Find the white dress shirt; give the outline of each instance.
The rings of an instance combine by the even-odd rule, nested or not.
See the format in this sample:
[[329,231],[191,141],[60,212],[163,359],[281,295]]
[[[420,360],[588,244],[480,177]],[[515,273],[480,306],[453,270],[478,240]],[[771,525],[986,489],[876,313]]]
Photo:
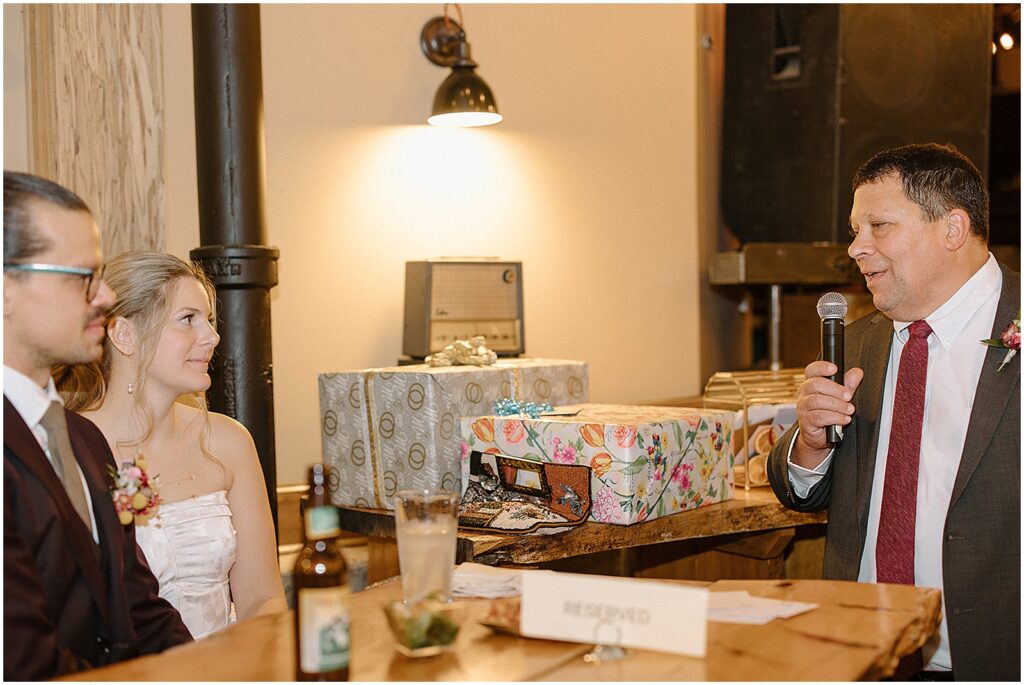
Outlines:
[[[57,392],[52,378],[49,379],[46,387],[40,387],[29,377],[4,364],[3,393],[32,431],[52,466],[53,458],[49,451],[47,432],[40,422],[52,401],[58,401],[63,405],[62,399]],[[76,459],[75,465],[85,493],[90,517],[93,539],[98,544],[98,531],[89,486]]]
[[[943,533],[953,487],[960,462],[978,382],[987,351],[980,340],[990,338],[1002,285],[1002,272],[990,253],[988,260],[953,296],[925,319],[934,332],[927,338],[929,351],[919,467],[915,542],[915,585],[943,588],[942,567]],[[888,361],[879,426],[879,433],[865,541],[858,578],[859,582],[876,582],[876,561],[875,552],[892,420],[892,410],[900,357],[909,335],[909,322],[894,322],[895,336]],[[944,596],[941,628],[924,648],[925,668],[929,670],[951,670]],[[797,497],[805,498],[810,489],[827,471],[832,454],[815,469],[810,470],[789,462],[790,479]]]

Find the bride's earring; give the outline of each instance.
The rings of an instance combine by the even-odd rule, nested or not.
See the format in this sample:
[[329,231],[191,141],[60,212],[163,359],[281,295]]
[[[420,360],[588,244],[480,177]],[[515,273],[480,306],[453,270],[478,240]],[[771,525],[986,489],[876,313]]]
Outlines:
[[127,392],[130,396],[134,393],[134,387],[133,383],[129,382],[127,385]]

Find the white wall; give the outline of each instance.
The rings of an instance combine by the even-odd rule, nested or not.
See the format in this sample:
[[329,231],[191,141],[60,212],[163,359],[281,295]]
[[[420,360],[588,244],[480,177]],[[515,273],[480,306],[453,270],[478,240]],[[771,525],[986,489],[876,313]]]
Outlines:
[[[394,364],[401,351],[405,261],[444,255],[494,255],[523,261],[527,355],[583,359],[590,363],[592,401],[635,403],[700,394],[697,234],[697,18],[693,5],[463,5],[464,21],[480,74],[490,83],[505,119],[499,126],[476,130],[439,130],[424,125],[434,92],[448,72],[427,62],[418,45],[421,26],[442,9],[437,5],[262,5],[269,242],[280,248],[280,284],[273,292],[274,391],[279,483],[302,481],[308,464],[321,459],[317,373]],[[166,172],[167,250],[185,258],[198,241],[189,5],[166,5],[163,12],[167,163]]]

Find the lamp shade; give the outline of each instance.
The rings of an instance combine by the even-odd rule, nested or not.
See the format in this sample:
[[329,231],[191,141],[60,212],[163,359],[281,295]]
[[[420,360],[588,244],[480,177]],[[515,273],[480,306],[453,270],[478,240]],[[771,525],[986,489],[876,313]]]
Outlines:
[[449,76],[443,81],[436,92],[431,115],[428,119],[429,125],[466,127],[491,125],[500,122],[503,117],[498,111],[491,89],[475,71],[475,67],[467,65],[456,65]]

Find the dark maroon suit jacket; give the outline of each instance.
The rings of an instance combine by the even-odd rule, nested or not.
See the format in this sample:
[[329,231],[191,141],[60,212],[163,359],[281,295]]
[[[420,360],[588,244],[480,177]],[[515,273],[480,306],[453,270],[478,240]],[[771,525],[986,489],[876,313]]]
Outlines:
[[28,426],[5,396],[4,401],[4,680],[42,680],[151,653],[192,639],[174,607],[158,597],[158,584],[136,543],[134,527],[120,525],[108,491],[112,482],[106,467],[115,463],[104,437],[94,423],[65,410],[72,445],[87,482],[99,533],[99,546],[73,508],[61,482]]

